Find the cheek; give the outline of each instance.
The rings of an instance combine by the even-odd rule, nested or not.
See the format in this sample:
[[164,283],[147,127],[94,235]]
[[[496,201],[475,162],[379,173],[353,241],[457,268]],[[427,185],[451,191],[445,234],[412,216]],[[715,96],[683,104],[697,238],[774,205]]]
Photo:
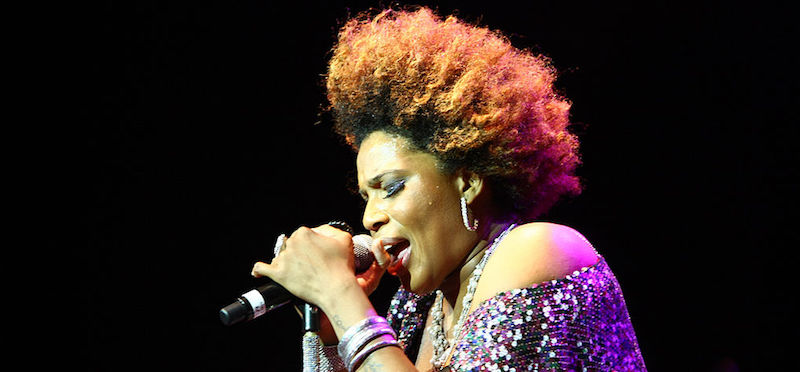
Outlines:
[[409,228],[414,227],[424,226],[429,222],[432,217],[432,212],[435,212],[440,203],[432,193],[421,190],[418,191],[408,190],[398,202],[393,205],[391,213],[395,220],[404,226]]
[[441,201],[440,188],[441,187],[437,185],[433,191],[433,192],[427,194],[426,197],[426,203],[428,207],[433,208],[440,208],[442,204]]
[[450,219],[447,213],[447,204],[443,199],[441,194],[434,192],[427,192],[416,196],[413,211],[413,220],[408,221],[409,230],[412,230],[420,246],[417,253],[418,258],[425,260],[429,264],[434,264],[438,262],[441,254],[438,250],[444,247],[449,243]]
[[441,214],[447,203],[444,201],[440,186],[436,185],[435,187],[428,187],[417,193],[418,207],[422,210],[424,210],[427,215]]
[[408,194],[397,200],[387,212],[391,217],[393,219],[402,226],[407,227],[413,224],[419,217],[415,211],[414,205],[416,196]]

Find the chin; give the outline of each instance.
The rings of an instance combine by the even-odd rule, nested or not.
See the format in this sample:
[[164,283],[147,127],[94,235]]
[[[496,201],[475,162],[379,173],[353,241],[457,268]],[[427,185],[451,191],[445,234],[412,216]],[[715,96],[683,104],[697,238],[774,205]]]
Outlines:
[[419,295],[423,295],[430,292],[425,292],[423,288],[420,288],[420,284],[415,280],[413,280],[411,275],[408,271],[404,270],[400,270],[391,274],[396,276],[400,281],[402,288],[407,291]]
[[418,273],[412,274],[407,268],[400,266],[398,270],[388,272],[395,276],[400,280],[402,288],[417,295],[426,295],[431,293],[436,290],[436,286],[432,286],[429,280],[425,280],[424,276]]
[[431,286],[429,282],[421,282],[412,279],[404,282],[402,278],[401,280],[404,289],[417,295],[421,295],[421,296],[429,294],[435,291],[436,287]]

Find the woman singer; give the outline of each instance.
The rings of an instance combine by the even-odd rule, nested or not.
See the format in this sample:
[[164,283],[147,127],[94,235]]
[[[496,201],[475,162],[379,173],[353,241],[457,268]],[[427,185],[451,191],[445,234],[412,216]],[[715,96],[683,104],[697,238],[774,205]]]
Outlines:
[[[411,371],[646,370],[620,287],[608,265],[582,235],[568,226],[534,221],[563,196],[578,194],[581,188],[574,171],[579,163],[578,139],[568,131],[570,103],[554,91],[555,72],[547,58],[514,48],[502,34],[449,17],[442,19],[426,8],[357,16],[340,29],[325,80],[335,129],[355,151],[359,192],[366,202],[362,223],[374,238],[371,250],[377,260],[367,272],[355,276],[351,235],[329,226],[298,229],[285,240],[281,253],[269,263],[256,262],[251,273],[272,278],[302,300],[318,305],[331,325],[322,335],[327,368],[364,371]],[[386,270],[402,282],[385,317],[376,313],[368,297]]]

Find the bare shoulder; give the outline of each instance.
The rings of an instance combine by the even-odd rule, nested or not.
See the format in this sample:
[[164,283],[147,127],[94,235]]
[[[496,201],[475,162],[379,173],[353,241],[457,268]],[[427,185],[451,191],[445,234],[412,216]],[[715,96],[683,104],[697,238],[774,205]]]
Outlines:
[[479,302],[500,292],[516,288],[521,288],[546,281],[562,278],[584,267],[594,265],[598,260],[597,254],[589,242],[577,231],[567,226],[543,222],[535,222],[519,226],[508,233],[488,261],[476,292],[475,297]]
[[[597,255],[594,249],[585,237],[573,228],[563,225],[545,222],[535,222],[519,226],[511,231],[496,249],[497,261],[505,261],[516,262],[527,261],[527,264],[542,266],[554,277],[532,278],[537,279],[550,280],[565,276],[577,269],[595,264],[597,260]],[[535,263],[531,261],[535,259]]]

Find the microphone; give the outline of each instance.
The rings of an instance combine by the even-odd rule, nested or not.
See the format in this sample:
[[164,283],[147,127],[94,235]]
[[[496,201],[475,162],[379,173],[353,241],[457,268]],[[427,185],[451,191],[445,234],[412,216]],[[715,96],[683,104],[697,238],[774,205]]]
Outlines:
[[[277,283],[271,281],[241,295],[236,301],[221,309],[219,313],[220,319],[224,325],[229,326],[244,321],[249,321],[289,303],[296,297]],[[355,263],[355,270],[357,274],[366,271],[375,259],[370,250],[372,239],[369,235],[362,235],[353,236]],[[332,223],[330,224],[335,227],[340,228]],[[276,251],[280,248],[276,246]]]

